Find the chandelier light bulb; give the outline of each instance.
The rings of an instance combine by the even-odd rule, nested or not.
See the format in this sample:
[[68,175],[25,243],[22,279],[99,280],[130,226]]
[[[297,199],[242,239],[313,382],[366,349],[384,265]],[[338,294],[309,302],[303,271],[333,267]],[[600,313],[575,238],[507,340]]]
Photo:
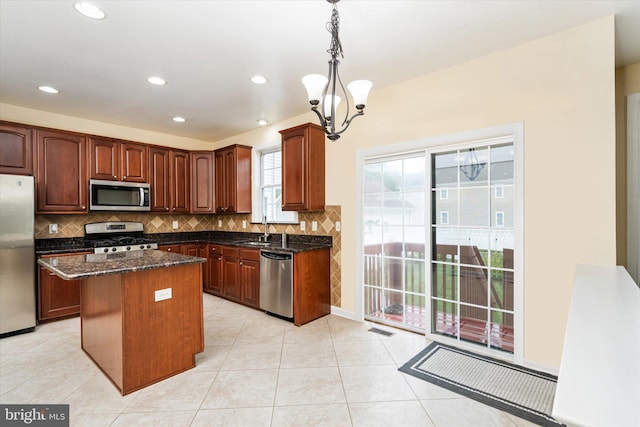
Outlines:
[[347,86],[353,98],[356,109],[361,110],[365,107],[367,100],[368,95],[370,90],[372,86],[372,82],[367,80],[355,80],[348,84]]
[[[324,117],[328,118],[332,116],[331,111],[332,113],[332,97],[329,95],[324,96],[323,107]],[[337,114],[338,107],[342,99],[338,96],[336,94],[333,98],[335,101],[335,106],[334,110]]]
[[309,102],[313,105],[317,105],[327,84],[328,80],[326,76],[318,74],[310,74],[302,77],[302,82],[305,87],[307,91],[308,97]]

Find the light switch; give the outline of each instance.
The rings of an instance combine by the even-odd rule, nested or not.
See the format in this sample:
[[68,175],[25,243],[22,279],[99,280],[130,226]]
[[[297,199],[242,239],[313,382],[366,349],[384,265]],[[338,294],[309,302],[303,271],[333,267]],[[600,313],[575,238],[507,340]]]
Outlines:
[[247,224],[245,219],[244,221],[243,219],[242,224],[242,228],[245,229],[246,229]]
[[341,231],[341,223],[340,221],[336,221],[335,226],[336,231],[339,232]]
[[172,288],[165,288],[167,289],[156,290],[155,293],[155,302],[156,302],[173,298],[172,297]]
[[318,228],[317,221],[312,221],[312,231],[317,231]]
[[306,227],[305,221],[301,221],[300,224],[300,229],[301,231],[305,231]]
[[178,229],[179,226],[178,221],[173,221],[172,224],[173,229]]
[[221,228],[222,226],[222,220],[218,220],[218,227]]

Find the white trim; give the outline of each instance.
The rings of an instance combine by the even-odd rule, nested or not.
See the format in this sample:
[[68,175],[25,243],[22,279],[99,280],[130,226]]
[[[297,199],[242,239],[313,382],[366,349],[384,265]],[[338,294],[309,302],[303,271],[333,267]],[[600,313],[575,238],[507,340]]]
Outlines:
[[[514,255],[514,354],[509,359],[520,365],[524,362],[524,225],[524,121],[497,126],[405,142],[358,150],[356,154],[356,259],[355,320],[364,320],[363,283],[363,227],[362,222],[363,208],[363,172],[365,161],[377,157],[406,154],[421,151],[430,151],[446,147],[454,149],[459,146],[474,146],[499,144],[502,138],[506,142],[513,142],[514,152],[514,189],[515,193],[514,208],[514,236],[516,244]],[[507,354],[497,350],[486,349],[487,354],[498,357]],[[440,335],[426,333],[431,340],[446,338]],[[477,351],[483,347],[474,344],[471,348]],[[453,340],[458,346],[463,341]],[[426,310],[430,313],[430,303]],[[432,192],[429,190],[429,200]]]
[[358,319],[357,320],[356,315],[357,314],[352,311],[346,310],[342,308],[334,306],[331,306],[331,314],[334,315],[352,320],[358,321],[358,320],[362,321],[362,319]]
[[627,261],[626,259],[627,270],[636,283],[640,283],[640,206],[639,202],[640,196],[640,93],[627,95]]

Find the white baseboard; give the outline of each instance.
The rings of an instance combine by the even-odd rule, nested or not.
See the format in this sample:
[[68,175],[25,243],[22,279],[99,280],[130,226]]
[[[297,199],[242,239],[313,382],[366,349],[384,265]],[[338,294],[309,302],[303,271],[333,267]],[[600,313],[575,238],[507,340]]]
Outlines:
[[339,307],[331,306],[331,314],[346,318],[352,320],[357,320],[354,312],[343,309]]
[[537,371],[541,371],[555,376],[557,377],[559,373],[559,368],[531,361],[525,359],[522,364],[523,366]]

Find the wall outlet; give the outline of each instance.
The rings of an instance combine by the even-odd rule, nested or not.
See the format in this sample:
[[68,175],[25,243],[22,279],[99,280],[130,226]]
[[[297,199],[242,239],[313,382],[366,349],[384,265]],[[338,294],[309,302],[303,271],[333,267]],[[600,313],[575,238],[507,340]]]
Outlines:
[[178,229],[179,227],[178,221],[173,221],[172,224],[172,228],[174,229]]
[[218,228],[221,228],[222,226],[222,220],[218,220]]
[[312,221],[312,231],[316,231],[318,230],[318,226],[317,221]]
[[305,231],[306,227],[305,221],[300,221],[300,229],[301,231]]
[[340,221],[336,221],[335,226],[336,231],[339,232],[341,231],[341,223]]
[[245,219],[244,221],[243,219],[242,224],[242,228],[245,229],[246,229],[247,224]]
[[167,289],[156,290],[155,293],[155,302],[156,302],[173,298],[172,297],[172,288],[165,288]]
[[49,232],[50,234],[54,234],[58,233],[58,224],[49,224]]

